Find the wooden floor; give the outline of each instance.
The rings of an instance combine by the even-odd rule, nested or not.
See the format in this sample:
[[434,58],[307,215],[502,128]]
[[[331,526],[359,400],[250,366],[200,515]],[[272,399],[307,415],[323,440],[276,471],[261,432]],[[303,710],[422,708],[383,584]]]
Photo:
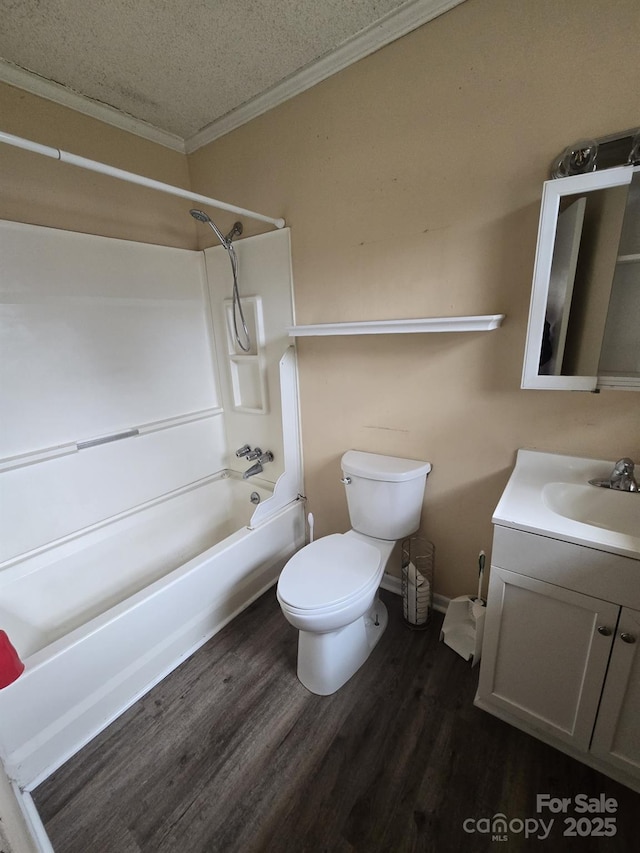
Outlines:
[[[478,673],[437,639],[441,617],[436,614],[426,633],[410,631],[401,621],[400,598],[384,592],[390,616],[388,629],[367,663],[345,687],[331,697],[316,697],[302,688],[295,675],[297,633],[285,622],[271,589],[34,792],[34,798],[56,853],[215,853],[254,852],[319,853],[431,851],[632,851],[640,835],[640,796],[472,706]],[[615,838],[565,838],[563,816],[557,816],[547,839],[525,838],[517,823],[504,842],[485,834],[464,832],[463,822],[504,814],[508,820],[535,818],[538,792],[563,797],[608,795],[618,801]]]

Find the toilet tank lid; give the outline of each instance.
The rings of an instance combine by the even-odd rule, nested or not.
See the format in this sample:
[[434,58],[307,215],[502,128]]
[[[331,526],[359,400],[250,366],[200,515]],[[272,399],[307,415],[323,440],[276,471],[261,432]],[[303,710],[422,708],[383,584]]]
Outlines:
[[427,475],[431,469],[431,463],[418,460],[395,457],[353,450],[349,450],[342,457],[341,466],[344,473],[371,479],[388,482],[400,482],[410,480]]

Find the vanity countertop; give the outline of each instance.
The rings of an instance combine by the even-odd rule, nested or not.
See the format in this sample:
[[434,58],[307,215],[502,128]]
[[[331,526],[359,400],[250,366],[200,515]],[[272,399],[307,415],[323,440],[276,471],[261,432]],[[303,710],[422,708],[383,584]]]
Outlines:
[[589,479],[607,479],[611,473],[616,460],[599,460],[521,449],[517,453],[516,464],[492,518],[494,524],[526,531],[640,560],[640,493],[627,493],[590,485]]

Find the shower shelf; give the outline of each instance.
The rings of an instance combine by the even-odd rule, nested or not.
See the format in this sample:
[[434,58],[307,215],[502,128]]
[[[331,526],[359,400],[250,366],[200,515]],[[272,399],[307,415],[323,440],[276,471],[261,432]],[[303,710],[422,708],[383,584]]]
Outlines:
[[441,317],[396,320],[361,321],[289,326],[287,330],[290,337],[380,334],[416,333],[490,331],[500,326],[505,314]]

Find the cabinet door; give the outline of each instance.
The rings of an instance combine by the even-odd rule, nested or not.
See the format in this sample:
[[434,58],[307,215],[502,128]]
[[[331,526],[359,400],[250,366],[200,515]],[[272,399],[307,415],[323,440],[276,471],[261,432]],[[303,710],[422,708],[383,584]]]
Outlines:
[[525,728],[539,731],[584,750],[588,749],[620,607],[610,603],[496,567],[492,566],[478,694],[479,704],[505,718],[526,723]]
[[640,779],[640,612],[623,607],[616,635],[591,747],[591,752]]

